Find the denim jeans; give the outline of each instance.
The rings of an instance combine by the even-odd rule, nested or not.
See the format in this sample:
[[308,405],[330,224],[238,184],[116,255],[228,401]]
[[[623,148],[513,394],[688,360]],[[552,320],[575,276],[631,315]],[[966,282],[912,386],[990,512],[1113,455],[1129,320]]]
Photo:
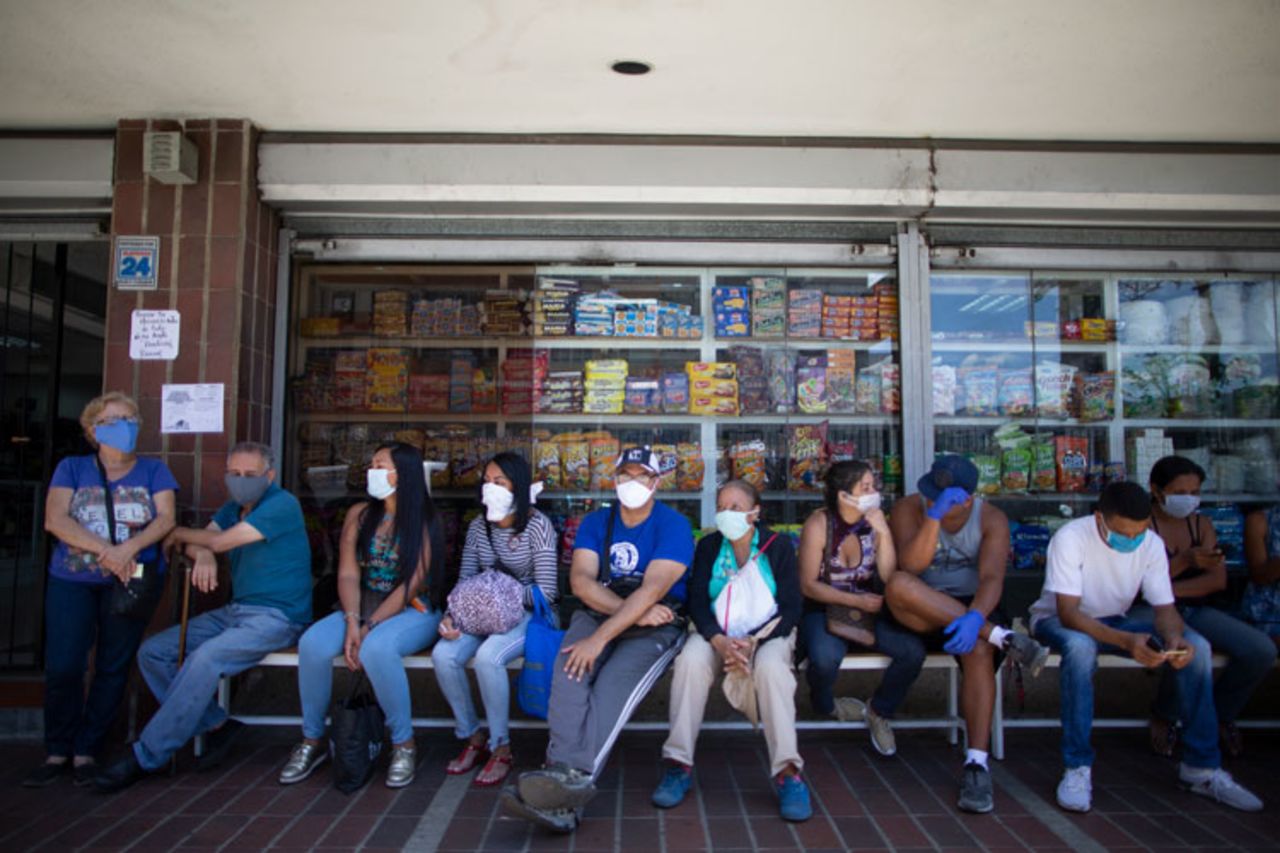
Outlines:
[[[427,647],[438,637],[437,629],[443,615],[438,611],[421,612],[411,607],[375,627],[365,638],[360,647],[359,659],[382,709],[393,743],[403,743],[413,738],[410,690],[403,658]],[[298,645],[299,664],[298,679],[302,708],[304,737],[318,739],[324,737],[333,679],[333,658],[343,653],[346,633],[346,621],[343,613],[335,612],[317,622],[303,634]]]
[[[44,716],[46,753],[50,756],[97,756],[117,712],[126,687],[130,668],[146,626],[144,622],[114,615],[110,610],[113,586],[73,582],[49,577],[46,597],[46,643]],[[86,698],[85,683],[89,652],[95,646],[94,673]]]
[[458,738],[469,738],[481,728],[464,665],[474,656],[476,678],[486,714],[489,731],[488,746],[490,750],[509,743],[510,679],[506,664],[523,654],[525,634],[531,616],[527,612],[518,625],[506,633],[485,636],[465,634],[454,640],[441,639],[432,652],[437,681],[455,716],[455,733]]
[[150,637],[142,646],[138,655],[140,669],[152,692],[161,704],[133,746],[135,754],[142,768],[153,770],[163,766],[173,753],[193,737],[220,725],[226,718],[226,712],[216,703],[216,690],[221,677],[237,674],[253,667],[267,654],[292,645],[306,626],[290,621],[278,608],[233,603],[192,618],[188,624],[186,660],[178,667],[179,625]]
[[[1099,642],[1085,633],[1065,628],[1057,617],[1047,617],[1038,622],[1034,630],[1035,638],[1062,656],[1060,671],[1061,717],[1063,732],[1062,749],[1065,768],[1093,765],[1094,755],[1090,740],[1094,709],[1093,677],[1099,652],[1128,655],[1126,651]],[[1180,716],[1186,723],[1183,760],[1187,766],[1197,768],[1218,768],[1222,764],[1218,744],[1217,717],[1213,701],[1212,664],[1209,642],[1190,628],[1185,628],[1183,637],[1194,649],[1193,659],[1181,670],[1172,670],[1178,689]],[[1121,616],[1107,617],[1099,621],[1116,630],[1137,633],[1154,633],[1153,617],[1149,609],[1143,608]]]
[[[922,669],[926,656],[925,638],[897,624],[885,613],[878,618],[875,625],[876,645],[873,651],[889,656],[892,660],[871,700],[871,707],[882,717],[891,718],[907,695]],[[827,631],[825,611],[810,611],[801,618],[800,636],[809,662],[806,675],[809,682],[812,706],[817,713],[829,715],[834,712],[834,687],[842,660],[851,647],[862,649]]]
[[[1233,723],[1252,694],[1274,665],[1277,655],[1276,644],[1263,632],[1214,607],[1189,605],[1179,608],[1186,624],[1206,639],[1214,652],[1226,654],[1230,658],[1214,684],[1214,701],[1219,723]],[[1169,671],[1162,675],[1153,711],[1163,719],[1172,720],[1178,717],[1176,681]]]

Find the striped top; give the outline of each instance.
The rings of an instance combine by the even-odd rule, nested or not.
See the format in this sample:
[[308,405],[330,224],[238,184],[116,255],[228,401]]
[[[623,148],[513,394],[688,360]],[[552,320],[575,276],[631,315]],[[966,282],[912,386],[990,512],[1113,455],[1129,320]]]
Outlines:
[[484,515],[476,517],[469,525],[461,559],[460,580],[473,576],[496,565],[499,557],[508,572],[521,581],[525,588],[524,603],[526,608],[532,608],[532,586],[536,582],[549,603],[558,599],[558,577],[556,533],[549,519],[537,509],[532,508],[524,531],[517,536],[513,534],[513,529],[491,525],[492,549],[485,528]]

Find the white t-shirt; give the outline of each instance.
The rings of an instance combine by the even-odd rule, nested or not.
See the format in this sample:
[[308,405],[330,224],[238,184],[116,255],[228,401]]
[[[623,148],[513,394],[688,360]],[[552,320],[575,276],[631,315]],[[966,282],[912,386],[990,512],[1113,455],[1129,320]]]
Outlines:
[[1094,514],[1068,522],[1052,538],[1048,546],[1046,572],[1042,595],[1030,610],[1032,629],[1043,618],[1057,615],[1056,593],[1081,597],[1080,611],[1086,615],[1098,619],[1125,614],[1131,608],[1140,590],[1147,603],[1156,606],[1174,603],[1167,557],[1163,541],[1154,531],[1148,530],[1139,547],[1131,553],[1121,553],[1109,547],[1101,537]]

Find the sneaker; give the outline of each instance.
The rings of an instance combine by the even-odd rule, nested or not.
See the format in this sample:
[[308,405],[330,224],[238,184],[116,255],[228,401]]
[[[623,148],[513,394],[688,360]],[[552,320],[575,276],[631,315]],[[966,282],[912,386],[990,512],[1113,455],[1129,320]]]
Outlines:
[[785,820],[795,822],[807,821],[812,815],[812,810],[808,786],[798,772],[793,775],[780,775],[775,781],[775,787],[779,797],[780,809],[780,815]]
[[549,811],[580,808],[586,805],[596,793],[596,788],[589,773],[560,764],[554,764],[540,770],[529,771],[521,774],[517,784],[520,800],[535,809]]
[[1221,723],[1219,729],[1222,752],[1232,758],[1240,758],[1243,754],[1243,741],[1241,731],[1235,723]]
[[692,782],[692,768],[673,761],[669,761],[663,776],[651,798],[654,805],[660,808],[673,808],[681,803],[690,789]]
[[993,792],[991,776],[988,768],[976,762],[967,762],[963,768],[961,788],[957,805],[961,811],[980,814],[990,813],[993,809]]
[[1088,765],[1067,769],[1064,773],[1061,781],[1057,789],[1057,801],[1060,807],[1068,811],[1081,812],[1088,812],[1091,807],[1091,769]]
[[99,771],[92,779],[92,784],[95,790],[101,793],[112,793],[125,789],[151,773],[140,765],[131,746],[123,758],[106,768]]
[[22,786],[29,788],[43,788],[52,784],[70,771],[73,763],[68,759],[58,763],[46,761],[30,772],[22,781]]
[[1020,665],[1027,674],[1034,678],[1042,671],[1050,653],[1049,649],[1026,634],[1011,631],[1005,638],[1003,649],[1010,660]]
[[294,747],[286,764],[278,777],[278,782],[283,785],[295,784],[304,780],[318,767],[329,758],[328,750],[321,744],[311,744],[304,742]]
[[1252,812],[1262,811],[1263,802],[1255,795],[1233,780],[1230,774],[1220,768],[1211,769],[1191,768],[1184,764],[1180,766],[1179,781],[1182,787],[1196,794],[1208,797],[1233,808],[1243,811]]
[[416,748],[412,746],[393,746],[385,783],[388,788],[400,788],[410,785],[415,777],[416,767]]
[[839,697],[834,700],[834,716],[839,720],[845,722],[863,722],[866,718],[867,704],[859,699],[848,697]]
[[866,706],[865,717],[871,737],[872,746],[883,756],[893,756],[896,752],[896,742],[890,720],[877,714],[868,702]]
[[572,833],[578,826],[579,816],[575,809],[542,809],[536,808],[523,801],[515,791],[508,788],[503,790],[500,796],[500,802],[503,809],[507,814],[530,822],[554,832],[562,834]]

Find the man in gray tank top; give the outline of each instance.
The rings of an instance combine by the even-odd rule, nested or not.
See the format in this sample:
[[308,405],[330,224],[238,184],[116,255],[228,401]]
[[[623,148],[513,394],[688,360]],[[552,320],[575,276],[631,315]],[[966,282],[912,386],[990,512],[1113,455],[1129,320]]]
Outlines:
[[1049,651],[1029,637],[1009,630],[999,608],[1010,545],[1008,517],[999,509],[975,496],[979,474],[972,462],[959,455],[946,455],[937,457],[930,471],[917,482],[918,492],[894,504],[889,522],[898,555],[898,570],[891,575],[884,595],[892,617],[886,627],[905,640],[911,636],[928,651],[947,650],[958,657],[963,675],[961,709],[966,723],[968,747],[957,807],[968,812],[984,813],[993,810],[992,786],[987,762],[991,723],[996,696],[994,676],[998,653],[1007,654],[1037,676]]

